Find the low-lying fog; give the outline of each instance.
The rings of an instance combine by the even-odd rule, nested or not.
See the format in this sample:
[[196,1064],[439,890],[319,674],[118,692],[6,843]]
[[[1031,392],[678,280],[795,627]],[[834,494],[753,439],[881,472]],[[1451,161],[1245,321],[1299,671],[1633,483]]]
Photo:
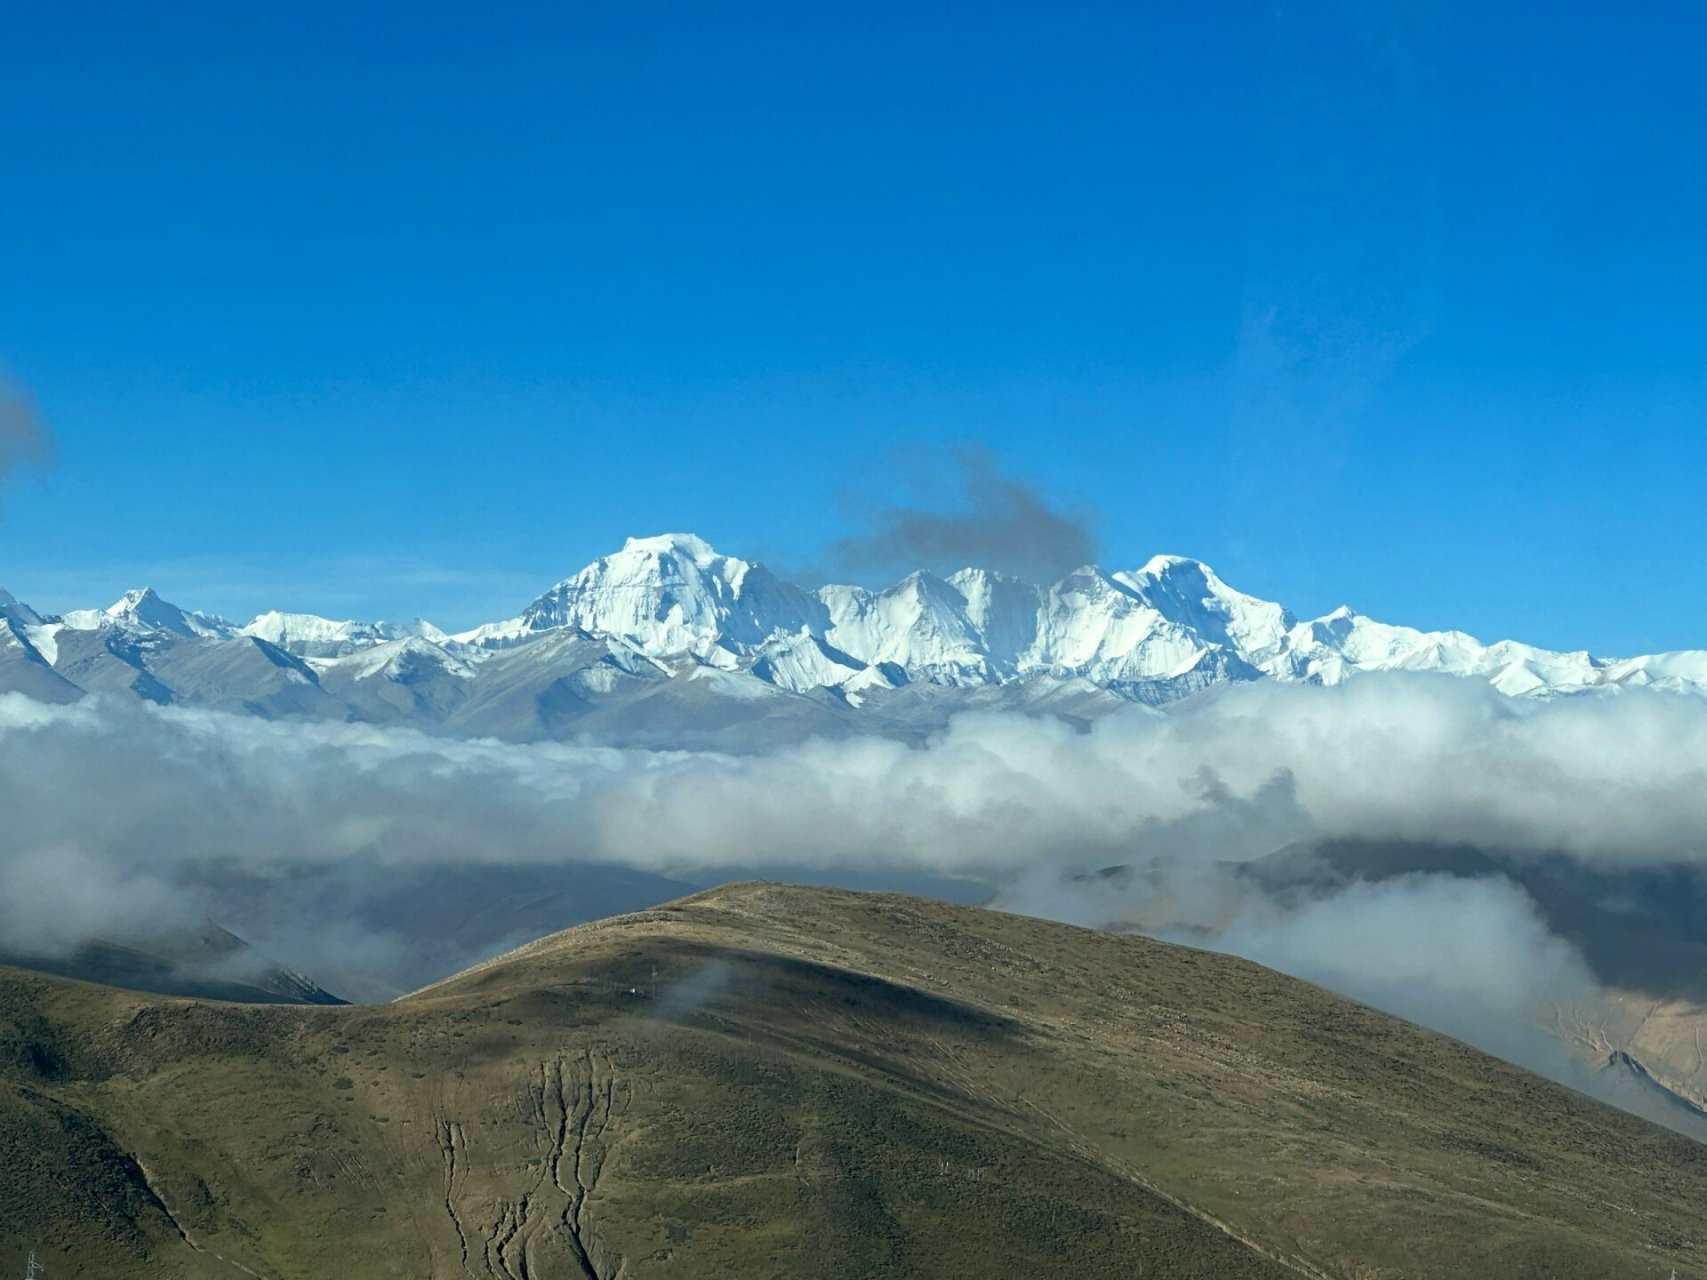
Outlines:
[[922,747],[872,737],[737,755],[438,739],[409,731],[336,724],[281,723],[99,699],[61,708],[0,696],[0,939],[11,952],[54,952],[90,936],[114,937],[217,920],[337,991],[340,977],[376,992],[465,963],[519,935],[751,873],[931,891],[1094,926],[1132,926],[1237,953],[1326,985],[1582,1085],[1555,1042],[1527,1029],[1536,1008],[1591,997],[1604,975],[1550,925],[1521,874],[1395,868],[1381,878],[1253,875],[1238,867],[1290,845],[1344,839],[1472,846],[1579,868],[1602,884],[1649,869],[1692,878],[1707,856],[1707,702],[1643,692],[1529,703],[1454,678],[1367,677],[1333,690],[1271,683],[1232,687],[1166,714],[1137,707],[1084,728],[1013,715],[965,717]]

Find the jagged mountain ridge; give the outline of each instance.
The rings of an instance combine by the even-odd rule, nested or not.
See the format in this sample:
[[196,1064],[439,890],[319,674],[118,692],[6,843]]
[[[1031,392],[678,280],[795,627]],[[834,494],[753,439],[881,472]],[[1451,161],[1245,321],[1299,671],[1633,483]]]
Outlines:
[[1484,679],[1506,694],[1547,696],[1624,686],[1707,693],[1707,651],[1690,651],[1617,660],[1383,624],[1346,609],[1303,621],[1281,605],[1239,592],[1198,560],[1159,555],[1132,572],[1084,567],[1045,587],[977,568],[942,577],[920,571],[881,591],[839,584],[806,591],[760,564],[725,555],[691,534],[636,538],[546,591],[515,617],[450,636],[428,623],[338,622],[311,615],[269,612],[243,625],[174,606],[144,588],[107,607],[48,617],[0,592],[0,688],[64,702],[88,692],[126,690],[149,701],[219,706],[261,714],[420,722],[510,737],[610,736],[673,742],[741,727],[764,736],[922,727],[966,707],[1010,707],[1091,716],[1125,703],[1165,704],[1219,683],[1265,679],[1333,684],[1370,670],[1434,672]]

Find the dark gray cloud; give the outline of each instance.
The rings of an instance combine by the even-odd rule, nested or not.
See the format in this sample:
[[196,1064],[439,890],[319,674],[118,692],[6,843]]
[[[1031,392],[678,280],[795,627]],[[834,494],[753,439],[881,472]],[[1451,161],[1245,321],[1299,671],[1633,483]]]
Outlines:
[[0,374],[0,484],[4,483],[14,468],[22,463],[43,462],[50,456],[52,448],[51,437],[27,394]]
[[941,495],[942,503],[881,503],[862,511],[867,530],[837,540],[828,551],[834,568],[856,574],[874,570],[903,573],[922,568],[943,572],[971,566],[1002,571],[1033,581],[1048,581],[1097,558],[1093,514],[1054,507],[1034,488],[1001,472],[990,453],[974,445],[953,449],[946,460],[928,464],[896,464],[897,469]]

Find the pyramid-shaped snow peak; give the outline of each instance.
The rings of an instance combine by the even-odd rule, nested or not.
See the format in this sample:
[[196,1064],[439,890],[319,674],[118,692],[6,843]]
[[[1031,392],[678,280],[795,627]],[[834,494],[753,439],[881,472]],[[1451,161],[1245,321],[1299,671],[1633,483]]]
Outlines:
[[822,635],[829,621],[823,603],[759,564],[720,554],[703,540],[690,534],[628,539],[621,551],[601,558],[539,597],[515,622],[522,633],[569,627],[626,641],[652,656],[690,654],[713,661],[720,655],[748,655],[775,635]]
[[185,610],[165,600],[151,586],[128,591],[109,607],[97,610],[79,610],[66,613],[63,619],[65,625],[72,630],[96,630],[104,626],[115,626],[137,631],[168,634],[186,638],[228,638],[236,634],[236,628],[224,619]]

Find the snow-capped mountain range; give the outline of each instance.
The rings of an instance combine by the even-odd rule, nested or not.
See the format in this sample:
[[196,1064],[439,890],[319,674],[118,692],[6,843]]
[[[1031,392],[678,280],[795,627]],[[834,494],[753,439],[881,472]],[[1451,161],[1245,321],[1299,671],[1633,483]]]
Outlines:
[[1345,609],[1301,621],[1280,605],[1238,592],[1196,560],[1162,555],[1129,572],[1086,566],[1047,586],[972,568],[942,578],[921,571],[880,592],[837,584],[809,592],[756,563],[721,554],[692,534],[638,538],[551,588],[515,617],[450,636],[426,622],[354,622],[272,611],[242,625],[177,607],[147,589],[129,592],[110,607],[45,616],[0,590],[0,688],[56,702],[121,690],[155,702],[212,705],[267,715],[420,722],[465,732],[525,738],[594,736],[613,740],[670,743],[862,731],[908,732],[933,727],[955,710],[994,706],[1088,717],[1128,702],[1163,705],[1223,682],[1268,679],[1334,684],[1366,671],[1434,672],[1484,680],[1511,696],[1543,696],[1628,687],[1707,693],[1707,652],[1693,651],[1614,660],[1382,624]]

